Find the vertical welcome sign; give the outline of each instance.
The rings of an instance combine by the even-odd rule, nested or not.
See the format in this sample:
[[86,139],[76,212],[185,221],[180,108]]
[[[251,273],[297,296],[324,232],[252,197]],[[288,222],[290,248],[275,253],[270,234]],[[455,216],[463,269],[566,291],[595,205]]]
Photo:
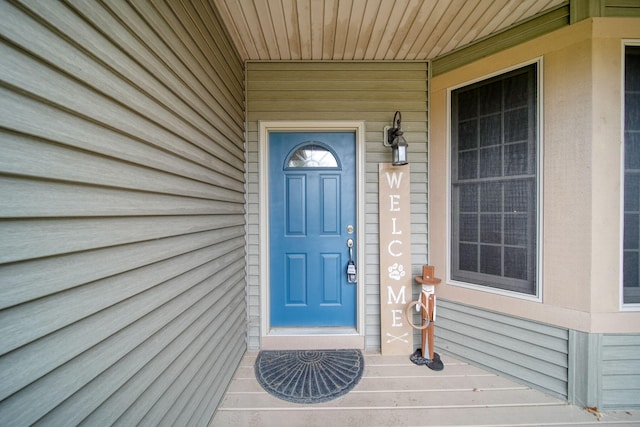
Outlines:
[[381,340],[381,351],[383,355],[391,355],[412,354],[413,348],[412,329],[404,317],[404,311],[412,296],[410,192],[410,165],[400,166],[393,166],[388,163],[380,163],[379,168],[379,204],[380,240],[380,266]]

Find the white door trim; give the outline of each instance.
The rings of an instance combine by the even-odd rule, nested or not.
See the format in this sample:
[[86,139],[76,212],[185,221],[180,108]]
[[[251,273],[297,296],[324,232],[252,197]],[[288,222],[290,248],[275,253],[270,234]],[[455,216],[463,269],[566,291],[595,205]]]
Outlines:
[[[365,123],[361,121],[260,121],[258,145],[259,149],[259,206],[260,270],[261,349],[275,348],[280,349],[302,348],[306,349],[321,348],[364,348],[365,310],[365,276],[364,272],[365,246],[365,219],[364,212],[365,190]],[[269,133],[283,131],[308,132],[328,132],[332,131],[355,132],[356,158],[357,259],[359,264],[357,281],[357,325],[355,329],[341,328],[271,329],[269,322],[270,317],[269,306],[269,256],[269,152],[268,141]]]

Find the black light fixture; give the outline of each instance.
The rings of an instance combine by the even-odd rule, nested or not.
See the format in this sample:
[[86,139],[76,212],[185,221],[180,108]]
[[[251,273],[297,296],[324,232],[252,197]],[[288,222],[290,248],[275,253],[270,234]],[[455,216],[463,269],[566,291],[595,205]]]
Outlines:
[[388,147],[392,147],[392,166],[400,166],[408,164],[407,153],[408,144],[403,136],[403,132],[401,128],[401,113],[396,110],[393,121],[393,126],[385,126],[384,131],[384,139],[383,144]]

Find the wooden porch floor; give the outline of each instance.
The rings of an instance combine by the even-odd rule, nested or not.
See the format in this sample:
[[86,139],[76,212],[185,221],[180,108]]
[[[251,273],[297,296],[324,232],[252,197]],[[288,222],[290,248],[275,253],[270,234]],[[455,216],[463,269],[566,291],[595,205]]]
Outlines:
[[468,364],[443,355],[444,370],[436,373],[426,367],[413,365],[407,356],[382,356],[378,354],[365,354],[365,370],[359,384],[347,395],[327,403],[312,405],[301,405],[279,400],[262,389],[254,376],[254,363],[257,356],[256,352],[245,355],[219,407],[210,427],[237,426],[261,426],[296,427],[320,426],[324,427],[355,426],[476,426],[602,425],[640,425],[640,411],[616,411],[601,413],[599,417],[586,410]]

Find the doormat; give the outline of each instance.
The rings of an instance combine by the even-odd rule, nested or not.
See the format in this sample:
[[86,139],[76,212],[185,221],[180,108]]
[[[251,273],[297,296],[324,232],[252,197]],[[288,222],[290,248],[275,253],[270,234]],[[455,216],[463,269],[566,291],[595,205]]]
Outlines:
[[272,395],[286,401],[303,404],[312,404],[330,401],[346,394],[356,386],[362,376],[364,365],[364,359],[360,350],[348,349],[346,350],[317,350],[261,351],[258,355],[255,365],[255,372],[257,380],[264,389]]

